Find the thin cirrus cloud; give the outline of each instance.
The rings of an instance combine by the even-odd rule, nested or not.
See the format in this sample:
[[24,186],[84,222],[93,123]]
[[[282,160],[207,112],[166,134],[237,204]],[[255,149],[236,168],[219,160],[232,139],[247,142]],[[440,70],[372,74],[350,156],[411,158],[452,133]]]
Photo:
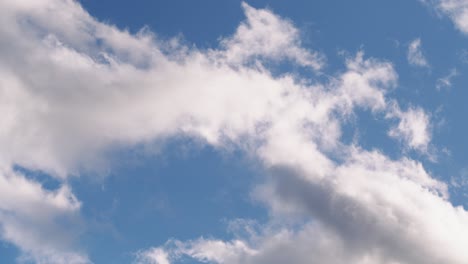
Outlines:
[[452,87],[453,83],[453,79],[459,75],[459,73],[457,69],[456,68],[452,68],[447,75],[436,80],[436,88],[439,92],[440,91],[444,89],[449,89]]
[[[464,245],[468,244],[468,212],[449,203],[446,184],[433,178],[420,162],[404,156],[395,160],[376,150],[368,151],[356,143],[348,144],[341,141],[342,127],[358,109],[399,122],[397,127],[388,126],[389,134],[410,148],[425,151],[430,144],[430,118],[422,108],[400,109],[396,100],[387,93],[396,86],[398,77],[391,62],[365,57],[362,51],[345,60],[345,70],[335,74],[326,82],[313,81],[309,77],[291,73],[273,74],[268,67],[270,61],[286,62],[310,69],[317,74],[322,70],[326,56],[302,47],[299,31],[291,22],[266,9],[257,9],[242,3],[246,18],[232,36],[222,39],[218,49],[200,50],[185,46],[176,39],[163,40],[145,28],[135,35],[95,20],[75,1],[55,0],[27,1],[0,1],[0,111],[7,114],[0,122],[0,207],[1,239],[19,247],[23,259],[43,263],[88,263],[92,261],[75,242],[80,231],[70,232],[81,222],[80,209],[82,205],[67,182],[84,171],[98,172],[112,166],[106,153],[116,147],[129,147],[181,135],[196,138],[219,150],[233,145],[260,162],[268,175],[264,183],[256,187],[252,195],[270,209],[271,219],[248,236],[233,240],[195,238],[190,241],[173,240],[136,253],[136,262],[164,264],[175,263],[187,256],[206,263],[308,263],[312,258],[322,263],[467,263],[468,255]],[[62,182],[57,190],[47,189],[18,170],[17,166],[34,171],[41,171]],[[292,229],[284,218],[302,219]]]

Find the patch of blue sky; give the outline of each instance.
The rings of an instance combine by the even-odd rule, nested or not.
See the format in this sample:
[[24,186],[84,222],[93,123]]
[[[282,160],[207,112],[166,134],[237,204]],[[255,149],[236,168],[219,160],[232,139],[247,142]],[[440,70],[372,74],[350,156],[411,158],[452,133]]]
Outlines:
[[198,145],[189,140],[174,140],[164,147],[163,155],[156,154],[137,159],[136,163],[128,160],[132,154],[124,153],[114,159],[118,162],[123,156],[127,159],[119,161],[124,165],[116,165],[109,175],[98,182],[88,177],[74,181],[73,187],[76,194],[83,203],[82,214],[90,227],[83,241],[92,259],[99,263],[128,263],[135,258],[135,251],[164,243],[169,239],[191,239],[203,236],[230,239],[231,235],[228,231],[229,222],[237,218],[254,219],[261,222],[267,218],[266,210],[250,196],[250,191],[254,183],[260,181],[261,170],[236,152],[228,152]]

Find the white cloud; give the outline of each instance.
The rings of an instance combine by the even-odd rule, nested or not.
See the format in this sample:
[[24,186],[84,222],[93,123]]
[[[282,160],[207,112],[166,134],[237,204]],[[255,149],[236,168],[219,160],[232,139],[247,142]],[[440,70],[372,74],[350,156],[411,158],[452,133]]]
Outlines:
[[[187,49],[177,44],[175,49],[167,43],[159,42],[147,31],[134,36],[110,26],[95,21],[74,2],[51,0],[33,9],[19,3],[3,3],[3,39],[10,39],[2,45],[2,77],[1,104],[3,112],[11,113],[10,118],[2,122],[3,132],[0,140],[5,151],[5,160],[30,168],[39,169],[61,177],[78,172],[84,166],[100,165],[101,160],[98,154],[106,147],[118,144],[128,145],[147,141],[181,132],[198,133],[214,144],[223,135],[234,136],[240,133],[255,131],[257,121],[268,118],[266,109],[278,107],[283,103],[282,93],[292,89],[291,94],[302,93],[289,75],[275,80],[267,71],[255,67],[242,67],[242,62],[247,59],[262,62],[256,56],[271,58],[283,57],[301,61],[305,65],[321,65],[313,60],[314,56],[298,46],[297,31],[288,21],[284,21],[265,10],[256,10],[244,4],[248,18],[233,37],[223,41],[225,49],[205,52]],[[266,31],[279,32],[254,38],[262,25]],[[50,16],[60,10],[71,15],[49,20]],[[252,48],[264,42],[271,43],[270,49],[262,50]],[[238,54],[238,50],[246,45],[252,46],[248,54]]]
[[[288,75],[275,79],[262,66],[263,60],[287,59],[304,66],[318,69],[323,62],[321,56],[301,48],[298,33],[292,24],[265,10],[256,10],[244,4],[247,18],[234,36],[223,41],[221,49],[203,52],[189,49],[177,43],[178,40],[160,41],[150,32],[143,30],[135,36],[95,20],[74,1],[44,0],[42,1],[0,2],[0,99],[0,110],[7,117],[0,120],[0,163],[9,170],[16,165],[32,170],[43,171],[65,182],[69,176],[78,174],[84,170],[106,170],[108,165],[105,153],[115,147],[125,147],[171,136],[182,133],[199,137],[219,147],[224,140],[235,140],[245,134],[255,134],[260,123],[270,120],[284,108],[283,104],[291,104],[307,92]],[[16,245],[25,253],[24,257],[40,263],[63,263],[88,262],[86,255],[74,250],[72,245],[65,247],[70,231],[55,224],[56,217],[73,218],[79,213],[79,206],[69,210],[54,210],[53,197],[72,196],[71,191],[62,187],[58,194],[45,190],[32,179],[24,182],[35,187],[38,201],[53,209],[38,212],[27,204],[4,209],[7,214],[1,215],[0,222],[4,230],[3,239]],[[21,199],[28,201],[28,193],[5,192],[5,199],[0,200],[0,208],[7,206],[9,201]],[[269,49],[258,49],[259,43],[270,43]],[[248,53],[238,51],[246,45],[253,48]],[[77,203],[66,199],[62,203],[70,206]],[[12,190],[21,186],[16,182],[9,186]],[[41,222],[28,221],[40,217]],[[6,180],[8,176],[0,175],[1,179]],[[30,214],[28,219],[21,214]]]
[[410,108],[406,111],[400,110],[398,106],[395,106],[393,111],[388,113],[386,117],[396,117],[400,120],[397,126],[393,127],[389,132],[389,136],[399,139],[405,143],[408,147],[419,151],[423,153],[427,153],[429,144],[431,140],[430,123],[428,115],[420,108]]
[[[137,255],[137,263],[160,264],[170,264],[173,260],[177,260],[186,255],[191,257],[199,261],[209,263],[243,263],[242,261],[257,254],[257,252],[249,248],[243,241],[237,240],[225,242],[225,241],[209,239],[209,240],[201,238],[195,241],[184,242],[178,241],[169,241],[165,247],[155,248],[140,252]],[[158,262],[158,258],[163,260]]]
[[[176,247],[166,246],[157,249],[167,251],[173,264],[177,263],[181,255],[189,256],[204,263],[234,264],[239,263],[283,263],[287,261],[293,263],[310,263],[311,258],[320,263],[414,263],[464,263],[467,257],[462,245],[466,243],[468,229],[464,223],[468,218],[468,213],[461,208],[455,208],[445,199],[447,190],[445,185],[431,178],[424,170],[421,164],[408,159],[393,161],[378,152],[368,152],[352,148],[349,158],[345,163],[334,168],[329,177],[318,180],[311,179],[307,172],[302,172],[290,167],[272,168],[272,180],[262,190],[264,201],[274,207],[275,214],[291,214],[291,207],[295,210],[295,217],[300,222],[312,216],[311,221],[300,228],[278,230],[267,228],[259,235],[255,235],[240,241],[200,240],[176,243]],[[154,248],[140,254],[148,259]]]
[[411,65],[419,67],[429,67],[429,64],[423,53],[421,49],[421,40],[418,38],[409,43],[407,56],[408,62]]
[[234,35],[223,40],[222,43],[226,50],[222,52],[226,59],[236,65],[242,64],[259,57],[272,60],[282,60],[287,59],[292,61],[299,65],[310,67],[317,70],[323,66],[324,62],[324,58],[320,53],[310,51],[301,47],[301,42],[299,32],[291,22],[279,17],[268,10],[262,9],[257,10],[245,3],[242,3],[247,20],[241,24]]
[[468,32],[468,1],[464,0],[419,0],[422,2],[433,7],[436,11],[449,17],[452,21],[457,29],[461,31],[462,33],[467,34]]
[[23,253],[20,259],[25,260],[32,260],[38,263],[89,263],[86,254],[75,251],[74,239],[78,233],[80,220],[78,215],[80,204],[71,192],[69,188],[65,185],[54,191],[45,190],[40,184],[26,178],[22,175],[8,169],[0,168],[0,238],[10,242],[19,247]]
[[[180,255],[188,255],[204,262],[234,263],[284,263],[286,257],[296,263],[307,263],[316,258],[323,263],[340,263],[350,259],[358,263],[467,263],[468,257],[463,246],[468,238],[467,211],[453,207],[447,200],[446,186],[429,175],[419,162],[406,158],[393,161],[380,152],[368,152],[340,141],[342,123],[359,108],[397,118],[401,123],[389,134],[402,139],[415,149],[425,150],[430,141],[428,117],[420,108],[411,108],[406,112],[399,111],[386,94],[397,83],[397,75],[389,62],[365,58],[362,52],[346,60],[346,70],[332,76],[329,82],[311,84],[310,79],[285,73],[277,77],[268,71],[268,62],[284,60],[318,70],[323,64],[323,55],[302,48],[298,31],[290,22],[266,10],[243,5],[247,18],[233,36],[222,39],[220,49],[203,51],[186,47],[174,40],[164,41],[146,30],[133,35],[95,20],[74,1],[51,0],[0,2],[0,111],[9,115],[0,120],[0,163],[10,170],[15,164],[33,170],[40,170],[63,180],[84,170],[98,170],[110,165],[105,154],[115,148],[132,146],[179,135],[195,137],[217,148],[234,145],[257,158],[271,175],[256,194],[271,209],[273,221],[298,214],[307,223],[294,232],[286,225],[279,230],[266,231],[258,237],[227,241],[201,239],[177,244],[175,249],[156,248],[140,253],[139,258],[159,264],[169,264]],[[86,255],[63,246],[61,227],[55,225],[53,219],[60,215],[71,216],[79,213],[79,203],[65,186],[54,192],[45,190],[30,179],[24,185],[33,186],[33,199],[29,192],[5,193],[5,199],[0,199],[0,208],[7,208],[17,218],[0,217],[0,224],[11,229],[2,238],[16,245],[37,262],[87,262]],[[11,208],[11,197],[28,201],[20,206]],[[31,199],[47,209],[37,213],[30,204]],[[40,225],[27,220],[41,218]],[[57,232],[57,238],[49,237],[49,231]],[[27,235],[17,230],[29,230]],[[16,188],[20,183],[9,184]]]
[[458,72],[455,67],[454,69],[453,67],[447,75],[438,79],[436,83],[436,89],[439,91],[443,89],[448,89],[452,87],[452,81],[457,75],[458,77]]
[[137,256],[139,262],[146,262],[152,264],[170,264],[169,255],[164,249],[160,248],[153,248],[153,249],[143,252],[138,253]]

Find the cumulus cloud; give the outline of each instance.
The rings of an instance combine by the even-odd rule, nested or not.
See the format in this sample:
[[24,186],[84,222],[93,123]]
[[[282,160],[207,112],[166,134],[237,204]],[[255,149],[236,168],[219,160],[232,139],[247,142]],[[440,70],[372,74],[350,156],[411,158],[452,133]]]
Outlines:
[[[8,207],[14,193],[6,192],[0,207],[8,206],[0,218],[4,233],[3,238],[21,248],[26,257],[38,262],[55,263],[87,262],[87,256],[63,246],[68,238],[69,231],[55,224],[57,217],[74,218],[79,212],[79,203],[66,185],[67,178],[87,170],[95,171],[106,170],[108,165],[105,154],[114,148],[130,146],[181,134],[198,137],[215,146],[221,146],[225,140],[235,141],[246,134],[256,135],[262,123],[267,123],[296,100],[304,100],[299,105],[308,109],[306,100],[300,99],[310,93],[288,74],[276,79],[262,66],[263,61],[288,60],[311,69],[320,69],[324,57],[301,47],[298,32],[291,22],[284,20],[267,10],[257,10],[243,3],[247,18],[233,36],[223,40],[219,50],[200,51],[180,45],[176,40],[162,41],[145,29],[135,35],[96,21],[76,1],[59,0],[0,2],[0,111],[6,115],[0,122],[1,169],[12,170],[16,165],[32,171],[42,171],[62,181],[62,187],[57,190],[46,190],[33,180],[22,177],[22,181],[10,183],[11,187],[34,186],[37,196],[27,197],[28,193],[15,193],[20,199],[40,200],[46,209],[40,223],[26,221],[42,215],[27,204]],[[54,209],[54,197],[73,197],[62,201],[64,208]],[[56,239],[43,230],[57,233]],[[2,179],[7,181],[8,175],[1,174]],[[21,212],[31,213],[27,219]]]
[[292,61],[299,65],[310,67],[316,70],[320,69],[324,63],[324,57],[319,53],[310,51],[301,47],[301,41],[299,31],[291,22],[279,17],[268,10],[257,10],[245,3],[241,3],[247,19],[238,27],[234,35],[223,40],[222,44],[225,48],[227,52],[223,52],[226,58],[234,64],[239,64],[251,61],[252,58],[261,58],[275,61],[287,59]]
[[[420,107],[401,111],[396,102],[388,98],[387,91],[395,87],[398,77],[390,62],[365,57],[363,51],[346,59],[345,69],[331,76],[330,81],[320,83],[294,74],[273,75],[268,69],[270,61],[285,61],[318,71],[324,63],[324,55],[301,47],[300,34],[291,22],[266,9],[255,9],[243,3],[246,18],[232,35],[222,39],[218,49],[200,50],[184,46],[176,40],[163,40],[145,28],[134,35],[98,21],[90,16],[77,2],[69,0],[18,1],[0,2],[0,110],[7,117],[0,120],[0,168],[6,172],[0,175],[0,189],[3,180],[6,190],[25,186],[25,192],[0,192],[0,210],[0,223],[3,228],[2,238],[16,245],[33,261],[48,263],[87,263],[87,256],[74,248],[67,231],[53,220],[60,217],[75,219],[81,205],[67,186],[67,179],[85,170],[98,171],[111,165],[106,154],[116,148],[123,148],[181,135],[197,138],[219,149],[232,145],[255,157],[269,174],[263,185],[257,188],[255,196],[271,210],[273,219],[299,215],[303,221],[299,228],[291,229],[286,225],[276,230],[266,230],[258,236],[229,241],[206,239],[175,243],[172,247],[157,247],[138,253],[140,261],[162,264],[172,263],[182,256],[188,256],[203,262],[228,263],[284,263],[286,257],[296,263],[308,263],[312,258],[324,263],[342,263],[345,259],[359,263],[466,263],[468,257],[464,248],[468,239],[467,211],[450,205],[445,184],[432,178],[418,161],[407,158],[392,160],[379,151],[369,151],[341,142],[342,126],[358,108],[397,119],[399,125],[389,134],[406,142],[412,149],[425,150],[430,141],[428,116]],[[32,170],[39,170],[59,179],[63,185],[57,190],[46,190],[33,180],[20,175],[12,169],[17,165]],[[25,201],[17,206],[11,206],[11,199]]]
[[429,64],[422,51],[421,46],[421,40],[418,38],[409,43],[407,56],[408,62],[411,65],[419,67],[429,67]]
[[0,167],[0,238],[16,245],[21,249],[23,253],[20,258],[23,261],[33,260],[37,263],[89,263],[86,254],[76,250],[74,240],[78,234],[80,222],[78,213],[81,205],[69,188],[65,185],[54,191],[46,190],[38,183],[25,177],[21,173]]
[[[297,31],[288,21],[284,21],[267,10],[256,10],[244,4],[248,18],[233,36],[223,41],[223,49],[206,51],[190,50],[172,42],[159,42],[152,33],[143,31],[134,36],[94,20],[75,1],[51,1],[39,2],[34,9],[23,2],[3,4],[3,35],[2,52],[3,86],[1,100],[2,112],[10,113],[9,118],[3,121],[2,142],[5,160],[30,168],[41,170],[62,178],[100,162],[100,157],[92,155],[111,145],[128,145],[146,141],[180,132],[191,132],[200,134],[212,143],[218,142],[223,134],[232,136],[245,132],[254,131],[258,120],[269,118],[266,109],[278,107],[283,103],[282,93],[290,89],[293,97],[300,88],[288,74],[276,80],[267,71],[258,67],[261,58],[290,58],[305,66],[320,65],[322,60],[315,61],[315,56],[298,46]],[[47,18],[61,10],[67,14],[52,20]],[[241,67],[246,60],[258,61],[251,67]],[[269,43],[269,49],[257,48],[265,43]],[[261,28],[270,33],[257,34]]]
[[332,176],[319,180],[311,179],[307,172],[296,170],[288,166],[272,168],[271,173],[272,180],[261,190],[265,202],[273,206],[275,214],[291,214],[291,210],[295,211],[296,218],[303,219],[309,217],[315,219],[297,229],[267,229],[259,235],[249,237],[244,240],[225,241],[200,239],[195,241],[181,242],[140,252],[139,263],[155,263],[149,255],[155,250],[164,250],[169,256],[170,263],[178,263],[182,256],[188,256],[204,263],[283,263],[287,261],[294,263],[310,263],[311,258],[319,263],[454,263],[462,263],[468,258],[463,248],[468,230],[463,223],[467,220],[468,214],[461,208],[455,208],[446,200],[447,190],[445,185],[431,178],[423,168],[421,164],[408,159],[392,161],[380,153],[353,149],[348,161],[334,168]]

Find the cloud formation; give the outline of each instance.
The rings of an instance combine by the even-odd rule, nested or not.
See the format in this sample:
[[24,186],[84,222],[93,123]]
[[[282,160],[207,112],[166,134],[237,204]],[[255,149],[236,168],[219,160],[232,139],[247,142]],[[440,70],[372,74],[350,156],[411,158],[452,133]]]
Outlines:
[[[0,2],[0,111],[8,114],[0,122],[0,190],[0,211],[1,237],[19,247],[28,258],[40,263],[90,263],[86,254],[75,248],[68,231],[54,220],[61,217],[78,220],[80,204],[67,184],[68,179],[83,172],[105,170],[112,164],[106,154],[117,148],[124,148],[181,135],[196,138],[219,149],[233,145],[259,161],[269,175],[264,184],[258,187],[255,196],[271,210],[272,221],[297,215],[303,220],[300,228],[292,229],[286,224],[274,229],[265,228],[259,235],[231,241],[200,239],[149,249],[139,253],[139,261],[162,264],[174,263],[182,256],[189,256],[203,262],[226,263],[284,263],[285,257],[296,263],[307,263],[312,259],[325,263],[342,263],[344,259],[360,263],[467,263],[468,256],[464,247],[468,242],[468,213],[449,204],[446,184],[431,177],[419,162],[404,156],[394,161],[383,153],[364,149],[355,143],[348,145],[341,141],[342,127],[358,109],[398,121],[398,126],[390,129],[390,136],[400,139],[407,147],[425,151],[430,140],[428,115],[420,107],[402,111],[395,100],[388,98],[387,92],[395,87],[398,78],[391,62],[365,57],[363,51],[346,59],[345,70],[332,74],[329,81],[319,82],[310,77],[322,68],[326,56],[302,47],[299,31],[291,22],[266,9],[257,9],[242,3],[246,18],[232,36],[222,39],[218,49],[201,50],[185,46],[176,39],[163,40],[146,28],[134,35],[93,19],[77,2],[69,0],[19,1]],[[15,166],[46,173],[60,180],[62,185],[56,190],[47,190],[35,181],[14,170]],[[283,61],[309,69],[308,76],[290,73],[271,74],[269,63]],[[11,206],[12,199],[24,202]],[[417,57],[420,43],[414,49]],[[7,192],[13,188],[25,191]]]
[[397,117],[399,121],[398,125],[390,129],[389,134],[392,137],[399,139],[404,142],[405,142],[408,147],[419,151],[423,153],[427,153],[429,144],[431,140],[430,123],[428,115],[420,108],[410,108],[406,111],[401,111],[397,105],[392,112],[388,113],[386,117]]
[[464,34],[468,34],[468,1],[464,0],[419,0],[422,2],[430,6],[439,13],[444,15],[448,17],[453,23],[458,30]]
[[268,10],[258,10],[253,8],[244,2],[242,5],[247,19],[239,26],[233,36],[223,39],[221,43],[225,49],[221,53],[233,65],[243,64],[254,61],[259,58],[263,59],[276,61],[283,60],[290,60],[299,65],[309,67],[318,71],[324,65],[324,56],[317,52],[312,52],[301,47],[301,41],[299,32],[292,23],[275,15]]
[[32,260],[38,263],[87,263],[88,259],[85,254],[76,250],[75,239],[78,234],[80,222],[78,213],[81,205],[69,188],[65,185],[53,191],[46,190],[38,183],[25,177],[21,173],[0,167],[0,238],[16,245],[22,250],[23,254],[20,259],[24,261]]

